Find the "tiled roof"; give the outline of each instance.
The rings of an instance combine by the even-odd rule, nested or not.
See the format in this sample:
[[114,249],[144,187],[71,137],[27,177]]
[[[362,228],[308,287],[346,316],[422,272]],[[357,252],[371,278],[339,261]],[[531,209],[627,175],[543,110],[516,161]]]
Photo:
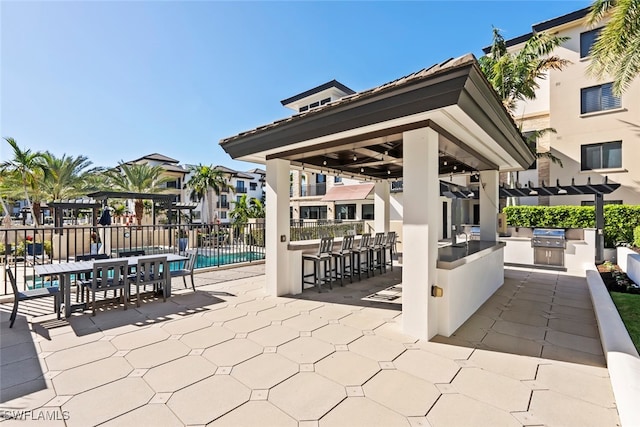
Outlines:
[[333,80],[321,85],[291,97],[281,101],[281,105],[286,105],[314,94],[333,87],[339,89],[343,92],[347,94],[353,94],[356,92],[351,89],[343,84],[334,79]]
[[293,122],[304,119],[310,116],[317,115],[369,97],[377,96],[387,91],[395,90],[402,86],[414,83],[421,80],[430,78],[437,74],[448,71],[457,67],[475,63],[476,60],[473,54],[467,54],[456,58],[452,58],[440,63],[376,87],[349,95],[337,100],[318,107],[274,122],[221,140],[219,144],[223,145],[227,143],[246,136],[263,132]]
[[133,163],[137,162],[141,160],[151,160],[163,162],[168,163],[175,163],[175,164],[179,163],[179,161],[175,159],[169,157],[158,153],[152,153],[126,163]]

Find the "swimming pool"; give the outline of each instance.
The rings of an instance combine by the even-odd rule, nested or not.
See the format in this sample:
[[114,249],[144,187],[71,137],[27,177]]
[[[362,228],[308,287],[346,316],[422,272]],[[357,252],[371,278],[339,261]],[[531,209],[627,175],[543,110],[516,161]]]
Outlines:
[[211,267],[236,263],[255,261],[264,259],[264,253],[248,251],[249,252],[242,252],[225,254],[211,255],[207,255],[199,254],[197,258],[195,268],[202,268]]

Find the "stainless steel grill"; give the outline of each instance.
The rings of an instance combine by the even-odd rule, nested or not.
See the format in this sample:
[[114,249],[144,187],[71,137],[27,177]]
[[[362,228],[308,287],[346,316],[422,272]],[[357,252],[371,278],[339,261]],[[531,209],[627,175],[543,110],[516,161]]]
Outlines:
[[533,236],[531,241],[531,245],[534,250],[534,264],[543,265],[560,266],[564,266],[564,251],[566,247],[566,242],[565,231],[562,229],[539,229],[533,229]]
[[566,244],[565,231],[562,229],[545,229],[539,228],[533,230],[533,236],[531,242],[532,247],[559,248],[566,249]]

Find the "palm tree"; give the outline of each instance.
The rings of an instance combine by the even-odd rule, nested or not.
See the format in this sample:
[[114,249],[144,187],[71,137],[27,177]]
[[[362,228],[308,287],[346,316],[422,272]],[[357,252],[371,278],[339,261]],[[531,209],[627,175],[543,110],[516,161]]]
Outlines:
[[522,49],[515,53],[508,52],[505,40],[500,33],[499,29],[493,28],[493,40],[490,54],[480,58],[479,62],[481,69],[507,108],[512,115],[519,101],[536,99],[536,91],[539,87],[536,79],[546,79],[546,72],[553,69],[561,70],[570,62],[551,54],[554,49],[569,38],[559,37],[543,33],[535,33],[527,41]]
[[588,24],[595,26],[607,16],[610,16],[610,20],[603,29],[591,49],[590,53],[592,60],[588,70],[591,74],[599,78],[610,76],[614,77],[613,88],[614,93],[619,96],[627,89],[635,77],[640,74],[640,0],[595,0],[587,19]]
[[38,227],[38,216],[40,212],[39,205],[35,208],[31,201],[29,190],[31,190],[31,194],[37,199],[38,197],[39,183],[44,174],[44,155],[40,152],[33,152],[29,149],[23,151],[12,137],[4,137],[5,141],[13,148],[13,159],[4,162],[0,164],[0,168],[12,175],[18,180],[23,189],[25,198],[33,219],[35,227]]
[[[107,172],[109,184],[113,190],[119,191],[137,193],[145,193],[156,194],[164,191],[161,185],[172,179],[162,176],[164,170],[159,166],[151,166],[147,164],[128,164],[121,161],[116,169],[111,170]],[[134,205],[135,215],[139,226],[141,225],[144,212],[144,206],[143,199],[136,199]]]
[[42,190],[51,200],[75,198],[83,194],[85,186],[85,177],[94,170],[87,170],[92,164],[85,155],[76,157],[64,155],[59,158],[47,151],[43,154],[45,172],[42,184]]
[[217,197],[222,192],[230,188],[225,173],[216,167],[199,164],[188,169],[192,172],[191,178],[186,183],[186,187],[190,189],[191,193],[190,197],[192,201],[198,202],[202,201],[205,208],[206,215],[203,215],[203,220],[207,223],[211,223],[213,210],[212,198],[210,196],[210,191],[213,190]]
[[265,216],[265,209],[264,205],[261,200],[258,199],[254,197],[250,199],[249,204],[249,218],[264,218]]

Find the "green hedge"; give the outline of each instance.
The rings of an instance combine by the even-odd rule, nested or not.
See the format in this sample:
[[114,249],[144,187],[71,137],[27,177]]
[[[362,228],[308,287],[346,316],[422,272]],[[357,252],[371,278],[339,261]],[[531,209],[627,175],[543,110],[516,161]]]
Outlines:
[[[520,227],[580,228],[595,228],[595,208],[583,206],[510,206],[502,209],[506,215],[508,225]],[[640,226],[640,205],[604,205],[605,229],[605,247],[615,247],[619,242],[634,243],[634,229]]]
[[634,246],[640,248],[640,226],[639,226],[634,229]]
[[291,226],[290,231],[290,241],[297,241],[319,239],[323,237],[343,237],[350,231],[354,230],[354,224],[355,226],[355,232],[357,236],[363,233],[363,222],[356,222],[358,223],[332,224],[331,225],[309,226],[305,227]]

